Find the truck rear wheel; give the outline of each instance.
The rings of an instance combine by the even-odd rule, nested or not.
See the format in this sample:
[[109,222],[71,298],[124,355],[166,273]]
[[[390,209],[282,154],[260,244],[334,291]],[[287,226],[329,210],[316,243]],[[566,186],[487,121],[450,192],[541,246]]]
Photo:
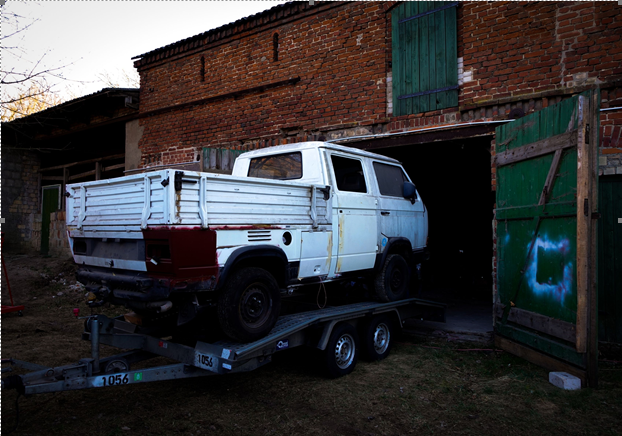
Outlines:
[[217,305],[218,318],[224,333],[233,340],[241,342],[251,342],[268,334],[276,324],[280,310],[280,293],[277,282],[270,273],[263,269],[254,267],[247,267],[238,270],[233,273],[224,288]]
[[363,353],[366,359],[372,361],[376,361],[381,360],[387,357],[390,351],[392,344],[392,336],[393,326],[391,318],[386,315],[380,315],[371,319],[364,327],[363,333],[364,335],[362,344],[363,348]]
[[388,255],[382,268],[376,275],[375,284],[375,290],[379,299],[384,302],[391,302],[401,300],[407,298],[410,278],[410,269],[405,259],[399,254]]
[[340,377],[351,373],[354,369],[358,360],[359,348],[358,350],[359,339],[356,329],[350,324],[345,323],[336,325],[333,330],[323,355],[324,361],[324,366],[329,377],[334,378]]

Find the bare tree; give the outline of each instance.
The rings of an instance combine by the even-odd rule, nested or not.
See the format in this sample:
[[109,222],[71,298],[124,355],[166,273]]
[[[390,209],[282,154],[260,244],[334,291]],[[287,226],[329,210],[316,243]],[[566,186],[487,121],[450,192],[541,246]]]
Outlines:
[[[0,121],[6,122],[44,110],[48,108],[62,103],[61,97],[57,94],[51,91],[49,86],[45,83],[45,79],[35,81],[31,81],[29,86],[21,86],[16,95],[5,100],[0,107]],[[41,87],[41,82],[46,85]]]
[[97,75],[97,77],[106,87],[115,88],[139,88],[140,81],[138,73],[136,70],[128,70],[124,68],[117,70],[115,74],[105,71]]
[[58,79],[64,79],[62,71],[67,65],[49,67],[46,63],[46,56],[47,52],[35,61],[28,62],[26,67],[15,68],[18,61],[27,59],[27,54],[21,43],[25,34],[38,20],[30,20],[9,9],[4,1],[0,1],[2,32],[0,39],[0,49],[3,55],[2,64],[0,68],[0,85],[2,89],[2,96],[0,100],[0,109],[3,122],[33,113],[59,103],[61,99],[53,90],[54,82]]

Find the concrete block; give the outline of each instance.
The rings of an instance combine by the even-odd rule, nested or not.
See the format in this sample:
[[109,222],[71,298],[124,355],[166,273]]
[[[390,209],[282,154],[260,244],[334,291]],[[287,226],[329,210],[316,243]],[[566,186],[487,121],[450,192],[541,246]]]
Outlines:
[[549,382],[555,386],[567,390],[577,390],[581,388],[581,380],[574,376],[565,372],[549,372]]
[[607,156],[599,156],[599,165],[602,166],[606,166],[607,164]]
[[611,175],[615,174],[615,168],[613,167],[609,167],[604,169],[604,175]]

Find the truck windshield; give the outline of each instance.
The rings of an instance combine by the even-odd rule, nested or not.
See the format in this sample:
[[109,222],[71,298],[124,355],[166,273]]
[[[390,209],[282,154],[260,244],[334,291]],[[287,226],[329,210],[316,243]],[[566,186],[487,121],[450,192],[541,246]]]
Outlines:
[[249,168],[248,177],[264,178],[268,179],[287,180],[298,179],[302,178],[302,156],[300,152],[291,153],[255,158],[251,159]]

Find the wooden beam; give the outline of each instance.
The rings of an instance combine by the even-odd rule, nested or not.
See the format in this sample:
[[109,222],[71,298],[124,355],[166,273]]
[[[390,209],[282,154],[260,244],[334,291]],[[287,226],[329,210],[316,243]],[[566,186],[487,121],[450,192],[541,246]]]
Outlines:
[[70,178],[69,176],[69,180],[73,180],[89,176],[95,176],[96,172],[95,170],[91,170],[91,171],[84,172],[79,174],[73,175]]
[[74,162],[66,164],[56,166],[52,167],[43,168],[39,170],[40,172],[56,170],[71,167],[76,165],[87,164],[109,160],[119,159],[125,157],[124,153],[120,154],[112,155],[106,157],[96,158],[78,162]]
[[588,274],[589,260],[590,224],[591,219],[589,211],[590,191],[590,151],[586,132],[589,122],[589,107],[590,101],[580,94],[577,101],[578,119],[577,146],[577,232],[576,240],[577,248],[576,283],[577,295],[576,340],[576,349],[578,353],[587,353],[588,307],[588,298],[589,278]]
[[577,131],[573,131],[554,136],[549,138],[519,147],[500,153],[495,156],[495,160],[498,167],[514,163],[539,156],[555,152],[555,150],[573,147],[577,145]]
[[591,387],[598,388],[598,289],[597,285],[598,277],[597,260],[598,222],[596,219],[592,219],[598,211],[598,164],[600,117],[600,96],[598,91],[594,91],[592,95],[591,107],[590,134],[589,138],[591,155],[590,179],[591,185],[591,212],[590,210],[591,231],[588,274],[590,286],[588,290],[588,314],[589,318],[588,333],[588,345],[587,364],[588,382]]
[[500,348],[539,366],[551,371],[562,371],[573,375],[581,379],[582,386],[584,387],[588,386],[587,381],[587,372],[567,363],[561,361],[525,346],[509,340],[496,334],[494,339],[495,347]]
[[557,149],[555,152],[545,183],[538,205],[545,205],[549,198],[555,178],[561,157],[562,149]]
[[104,172],[113,170],[118,169],[125,168],[125,163],[121,163],[123,164],[118,164],[104,167],[102,170]]
[[42,175],[41,180],[60,181],[63,182],[64,180],[64,176],[43,176]]
[[[553,318],[537,313],[514,307],[512,307],[509,312],[507,320],[508,321],[554,337],[559,338],[571,343],[575,343],[576,333],[576,328],[574,324]],[[501,304],[496,304],[494,308],[495,314],[498,318],[502,318],[505,305]]]

